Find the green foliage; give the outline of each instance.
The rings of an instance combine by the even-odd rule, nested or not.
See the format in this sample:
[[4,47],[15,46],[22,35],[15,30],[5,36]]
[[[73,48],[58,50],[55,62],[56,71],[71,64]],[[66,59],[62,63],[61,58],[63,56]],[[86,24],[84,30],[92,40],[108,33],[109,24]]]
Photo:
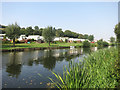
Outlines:
[[114,31],[116,35],[120,35],[120,22],[115,26]]
[[2,44],[10,44],[11,42],[7,40],[2,40]]
[[19,37],[20,35],[20,26],[17,25],[17,23],[9,25],[8,25],[6,29],[5,27],[6,36],[11,39],[13,39],[13,46],[15,46],[15,39]]
[[63,37],[64,35],[64,31],[63,33],[62,29],[58,29],[57,31],[56,29],[56,37]]
[[34,30],[39,30],[39,28],[40,27],[36,26],[35,25]]
[[67,37],[74,38],[78,38],[79,34],[71,31],[70,30],[67,30],[64,32],[64,36]]
[[90,47],[91,46],[90,42],[88,42],[87,40],[83,42],[83,47]]
[[86,34],[83,36],[83,39],[88,39],[89,36]]
[[109,43],[105,41],[103,41],[103,46],[106,47],[104,46],[109,46]]
[[89,35],[91,36],[88,36],[88,40],[92,42],[94,40],[94,36],[93,35]]
[[55,31],[52,27],[48,27],[44,29],[42,35],[43,36],[45,41],[48,42],[49,42],[49,46],[50,44],[50,42],[53,41],[53,40],[55,36]]
[[85,37],[81,34],[79,34],[78,39],[83,39]]
[[116,48],[109,48],[111,49],[106,49],[97,51],[92,53],[86,57],[83,58],[83,62],[82,60],[79,60],[79,62],[75,63],[73,61],[69,63],[69,68],[65,67],[65,69],[63,69],[63,76],[60,75],[53,72],[52,72],[55,76],[57,79],[55,82],[51,77],[50,79],[54,84],[56,87],[60,89],[63,88],[67,89],[72,88],[115,88],[118,84],[117,80],[118,74],[116,71],[117,65],[116,67],[116,63],[118,56]]
[[104,39],[101,39],[97,41],[97,43],[98,47],[102,47],[109,46],[109,43],[105,41],[102,40]]
[[20,26],[17,25],[17,23],[9,25],[7,26],[9,27],[5,28],[6,34],[7,37],[11,39],[18,38],[20,35]]
[[77,41],[72,41],[75,43],[77,43]]
[[26,31],[25,32],[26,29],[25,28],[21,28],[20,30],[20,34],[23,35],[25,35]]
[[115,38],[114,37],[110,37],[110,41],[111,43],[115,43]]
[[28,36],[29,35],[33,35],[33,31],[34,31],[31,26],[29,27],[27,27],[25,31],[25,35]]

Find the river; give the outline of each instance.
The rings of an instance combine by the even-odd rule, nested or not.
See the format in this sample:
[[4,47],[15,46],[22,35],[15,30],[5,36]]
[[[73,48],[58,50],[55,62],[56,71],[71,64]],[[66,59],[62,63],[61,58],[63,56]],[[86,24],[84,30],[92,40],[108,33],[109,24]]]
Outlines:
[[93,48],[83,48],[65,49],[58,49],[48,50],[50,49],[42,50],[29,51],[19,52],[3,52],[2,55],[2,88],[45,88],[49,87],[49,82],[51,82],[48,77],[55,79],[54,75],[50,72],[52,71],[56,72],[60,74],[62,74],[63,70],[63,66],[67,66],[69,65],[69,61],[73,60],[75,62],[79,61],[77,60],[82,60],[83,57],[87,54],[93,51],[95,51],[98,49],[95,47],[91,47]]

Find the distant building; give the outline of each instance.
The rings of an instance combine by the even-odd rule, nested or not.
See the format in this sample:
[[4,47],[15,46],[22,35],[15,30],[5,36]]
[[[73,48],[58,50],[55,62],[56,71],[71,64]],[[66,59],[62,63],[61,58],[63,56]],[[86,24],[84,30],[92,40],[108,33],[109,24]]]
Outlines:
[[25,39],[26,39],[26,35],[20,35],[20,37],[18,39],[19,41]]
[[61,41],[65,42],[66,38],[68,40],[70,38],[66,37],[56,37],[55,36],[54,41]]
[[0,34],[0,39],[3,39],[6,34]]
[[30,35],[26,38],[29,39],[39,40],[40,38],[40,36],[38,35]]
[[81,42],[85,41],[85,39],[81,39],[75,38],[69,38],[68,41],[71,42],[76,41],[77,42]]

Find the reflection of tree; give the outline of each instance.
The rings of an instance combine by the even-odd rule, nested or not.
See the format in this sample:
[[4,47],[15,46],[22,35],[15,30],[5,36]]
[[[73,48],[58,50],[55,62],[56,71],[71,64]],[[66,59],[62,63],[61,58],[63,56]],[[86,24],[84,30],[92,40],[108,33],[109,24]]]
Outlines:
[[40,59],[40,63],[43,64],[44,67],[50,69],[48,70],[52,70],[55,66],[56,62],[56,58],[53,56],[54,52],[55,51],[50,50],[48,51],[46,51],[45,56],[44,56]]
[[28,66],[33,66],[33,60],[28,60]]
[[18,58],[17,60],[17,56],[15,52],[13,52],[10,56],[10,60],[7,66],[6,72],[10,73],[9,74],[9,76],[16,77],[16,79],[19,75],[21,71],[21,64],[19,60]]
[[89,48],[83,48],[83,53],[87,54],[85,53],[91,53],[91,49]]
[[10,73],[9,74],[9,76],[16,77],[16,79],[19,75],[21,71],[21,65],[16,65],[12,64],[12,65],[7,67],[6,72]]

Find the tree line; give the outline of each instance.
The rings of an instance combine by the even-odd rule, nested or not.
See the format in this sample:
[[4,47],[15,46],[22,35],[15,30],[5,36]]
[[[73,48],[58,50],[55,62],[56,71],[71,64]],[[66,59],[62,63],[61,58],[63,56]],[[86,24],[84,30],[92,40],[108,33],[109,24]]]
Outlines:
[[1,26],[1,28],[6,28],[3,30],[7,37],[13,40],[13,46],[15,46],[15,38],[16,40],[19,36],[23,34],[27,36],[30,35],[38,35],[43,36],[45,41],[49,43],[50,46],[50,42],[53,41],[54,37],[63,37],[76,38],[83,39],[87,39],[91,41],[95,40],[94,39],[94,36],[92,35],[85,34],[85,35],[70,31],[71,30],[66,30],[63,32],[61,28],[57,29],[55,27],[49,26],[46,28],[40,28],[37,26],[34,27],[34,30],[31,26],[26,28],[21,28],[16,22],[15,24],[11,24],[7,26]]
[[[63,31],[62,28],[55,29],[57,28],[50,26],[52,27],[56,37],[63,37],[76,38],[83,39],[87,39],[91,41],[95,40],[94,39],[94,36],[93,35],[83,34],[78,33],[74,32],[70,31],[72,30],[67,30]],[[33,28],[31,26],[24,28],[25,27],[21,28],[20,29],[20,35],[27,35],[25,36],[32,35],[38,35],[42,36],[42,32],[47,28],[40,28],[37,26],[36,26]],[[8,26],[1,25],[2,28],[7,28]],[[4,30],[3,29],[1,33],[6,34],[6,31]]]

